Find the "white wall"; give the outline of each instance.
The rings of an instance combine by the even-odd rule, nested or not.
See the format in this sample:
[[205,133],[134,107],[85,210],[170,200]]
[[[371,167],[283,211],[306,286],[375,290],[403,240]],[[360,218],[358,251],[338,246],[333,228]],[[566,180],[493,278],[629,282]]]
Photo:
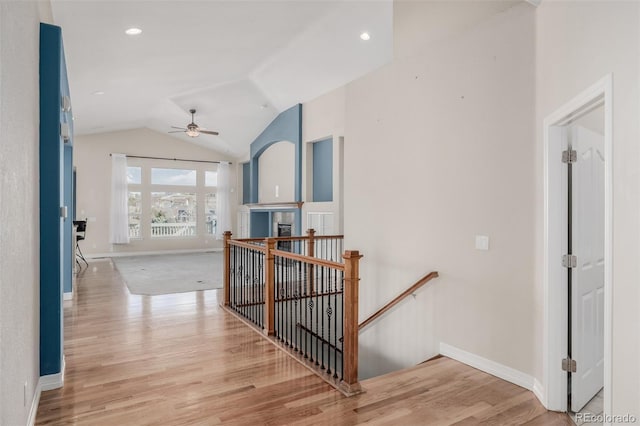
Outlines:
[[[302,155],[303,159],[302,176],[303,199],[305,202],[302,209],[302,226],[303,232],[308,229],[307,212],[328,212],[333,213],[333,234],[342,234],[343,213],[341,208],[343,195],[343,142],[345,127],[346,101],[346,90],[344,86],[304,104],[302,126],[303,140]],[[312,143],[329,137],[333,137],[333,202],[312,202],[312,164],[313,158]]]
[[[640,44],[640,4],[636,2],[599,1],[595,2],[565,2],[543,1],[537,10],[537,106],[536,129],[538,133],[535,156],[537,173],[536,204],[542,207],[542,120],[576,95],[609,73],[613,75],[613,340],[613,412],[608,414],[633,414],[640,419],[640,351],[638,334],[640,295],[638,289],[640,270],[637,260],[640,255],[639,176],[640,171],[639,90],[640,66],[639,62]],[[543,294],[539,284],[534,295],[536,302],[536,320],[535,347],[540,349],[542,340]],[[536,283],[542,283],[542,241],[538,238],[536,253]],[[542,209],[537,208],[536,229],[542,229]],[[542,362],[538,355],[535,375],[541,380]]]
[[[439,352],[439,340],[532,375],[537,351],[532,336],[534,329],[534,253],[535,232],[534,105],[535,83],[534,8],[524,3],[431,44],[429,29],[412,26],[411,36],[396,39],[396,49],[412,53],[348,85],[346,105],[344,223],[346,247],[362,250],[360,298],[360,317],[364,319],[431,270],[439,271],[440,277],[360,335],[362,373],[366,376],[416,364]],[[429,2],[398,2],[394,10],[396,35],[423,17],[428,20],[432,9],[443,5]],[[474,239],[477,234],[490,236],[490,251],[475,251]],[[457,7],[453,7],[446,19],[455,22]]]
[[[282,141],[269,146],[258,158],[259,186],[258,195],[260,203],[287,202],[293,202],[295,198],[295,146],[292,142]],[[279,188],[276,194],[276,186]]]
[[[217,152],[147,129],[142,129],[79,136],[74,139],[74,162],[77,172],[77,218],[89,217],[86,240],[80,243],[85,254],[106,254],[114,252],[143,252],[169,250],[181,250],[221,248],[223,243],[211,236],[202,236],[182,239],[164,238],[133,240],[127,245],[110,245],[109,240],[109,209],[111,185],[111,160],[110,153],[123,153],[132,155],[216,161],[232,161],[231,172],[233,177],[236,166],[235,160]],[[193,169],[201,170],[205,165],[200,163],[171,161],[159,162],[153,161],[161,167]],[[235,224],[236,211],[233,203],[232,208],[232,217]],[[142,160],[130,159],[139,163],[152,160]],[[199,205],[205,201],[199,197],[198,201]],[[231,199],[236,200],[233,193]]]
[[[39,200],[38,184],[39,106],[39,22],[50,20],[48,3],[42,5],[42,16],[37,2],[0,2],[0,224],[0,324],[0,425],[24,425],[27,421],[39,378]],[[26,382],[26,400],[22,397]]]

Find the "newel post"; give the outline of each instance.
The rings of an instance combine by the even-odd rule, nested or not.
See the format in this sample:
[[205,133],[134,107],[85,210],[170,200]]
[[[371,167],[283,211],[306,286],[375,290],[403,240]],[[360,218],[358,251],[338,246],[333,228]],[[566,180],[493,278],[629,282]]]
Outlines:
[[[315,230],[311,228],[307,230],[307,234],[308,238],[307,243],[307,256],[311,257],[315,257]],[[314,294],[314,265],[310,263],[307,263],[307,294],[311,295]]]
[[229,306],[230,302],[230,244],[229,242],[231,238],[232,234],[230,231],[225,231],[223,235],[224,237],[224,288],[224,306]]
[[345,266],[344,277],[344,338],[343,345],[344,367],[344,385],[350,390],[355,392],[359,390],[358,377],[358,309],[359,285],[359,261],[363,256],[359,254],[359,251],[345,251],[343,257]]
[[265,241],[265,298],[264,321],[264,332],[268,335],[275,335],[275,264],[273,251],[275,247],[276,242],[274,238],[267,238]]

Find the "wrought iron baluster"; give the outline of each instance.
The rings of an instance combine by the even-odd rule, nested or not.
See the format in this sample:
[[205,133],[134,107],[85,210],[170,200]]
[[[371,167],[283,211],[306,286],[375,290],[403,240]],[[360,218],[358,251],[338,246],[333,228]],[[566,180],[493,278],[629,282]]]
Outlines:
[[276,274],[278,278],[275,291],[277,295],[278,305],[277,312],[278,310],[278,314],[277,325],[278,323],[277,337],[281,342],[282,340],[283,302],[282,269],[279,264],[279,258],[275,256],[274,261],[276,268]]
[[325,269],[324,265],[321,269],[321,289],[320,287],[322,310],[321,308],[322,313],[321,324],[321,338],[320,342],[321,346],[321,369],[325,370],[325,347],[324,343],[325,339],[325,323],[324,319],[325,311],[325,299],[324,294],[326,293],[325,280]]
[[[309,328],[307,318],[308,309],[307,305],[308,293],[308,286],[307,288],[308,279],[307,275],[308,267],[306,263],[302,264],[303,272],[303,280],[301,284],[303,289],[303,295],[302,304],[304,311],[304,324],[305,330]],[[308,359],[308,332],[305,331],[302,335],[303,336],[304,356],[305,359]],[[306,248],[306,243],[302,245]]]
[[328,286],[327,298],[328,302],[328,306],[326,311],[327,319],[327,328],[328,332],[327,343],[328,343],[327,348],[327,374],[331,374],[331,348],[330,344],[331,340],[332,317],[334,312],[331,303],[331,278],[332,272],[329,268],[327,276]]
[[339,330],[338,322],[341,314],[343,313],[337,309],[338,290],[337,287],[337,278],[338,270],[334,270],[333,273],[334,301],[334,305],[336,308],[336,314],[334,318],[334,364],[334,373],[333,377],[338,379],[337,368],[338,343],[337,339]]
[[[344,317],[345,319],[344,312],[344,272],[340,270],[339,275],[340,276],[339,283],[340,287],[341,315],[341,336],[344,336]],[[341,342],[341,350],[342,348],[341,354],[340,373],[340,377],[343,378],[344,376],[344,346]]]
[[[320,328],[319,321],[320,302],[318,296],[320,292],[319,282],[319,278],[321,267],[315,267],[315,285],[314,289],[315,293],[315,306],[316,310],[315,327],[315,332],[317,337],[319,335]],[[319,339],[316,337],[315,340],[315,346],[316,352],[315,363],[317,367],[319,364],[319,345],[320,347]]]

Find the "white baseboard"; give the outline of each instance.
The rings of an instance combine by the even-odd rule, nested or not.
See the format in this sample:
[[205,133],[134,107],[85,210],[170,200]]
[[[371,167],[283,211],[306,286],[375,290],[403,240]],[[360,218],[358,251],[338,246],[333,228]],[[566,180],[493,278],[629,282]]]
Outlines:
[[205,248],[203,249],[195,249],[173,250],[147,251],[138,251],[126,252],[122,251],[116,252],[101,253],[85,254],[85,258],[90,259],[108,258],[117,257],[143,256],[148,255],[178,254],[198,253],[209,252],[222,252],[224,248]]
[[[527,374],[496,362],[441,342],[440,345],[440,354],[448,357],[490,374],[534,392],[539,399],[542,400],[538,394],[541,393],[542,387],[540,383],[531,376]],[[536,386],[539,389],[536,391]]]
[[68,301],[73,299],[73,291],[69,292],[67,292],[63,293],[63,300]]
[[29,413],[29,416],[27,422],[27,426],[34,426],[35,424],[40,399],[42,391],[41,380],[39,379],[36,385],[32,402]]
[[41,391],[46,391],[55,389],[63,387],[64,382],[65,364],[65,359],[63,355],[61,372],[57,373],[43,376],[40,377],[39,383]]
[[542,404],[545,407],[547,407],[547,402],[545,398],[545,391],[544,387],[538,380],[534,378],[534,382],[532,390],[534,394]]

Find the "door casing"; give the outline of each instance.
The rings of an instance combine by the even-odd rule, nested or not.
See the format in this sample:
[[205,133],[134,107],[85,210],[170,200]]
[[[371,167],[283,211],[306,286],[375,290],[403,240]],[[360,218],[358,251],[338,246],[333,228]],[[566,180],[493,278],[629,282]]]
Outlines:
[[567,356],[568,338],[568,316],[567,271],[561,264],[562,255],[566,254],[568,221],[567,206],[568,191],[566,173],[562,173],[565,166],[561,161],[562,150],[566,149],[566,130],[563,126],[583,113],[596,103],[603,102],[604,114],[604,150],[605,154],[604,199],[605,206],[604,251],[605,264],[604,293],[604,413],[611,413],[612,343],[612,201],[613,194],[612,177],[613,124],[612,119],[612,98],[613,76],[608,74],[547,117],[543,120],[543,141],[544,145],[543,164],[544,188],[544,233],[543,237],[544,257],[543,285],[544,293],[543,356],[543,390],[542,401],[547,410],[567,411],[567,373],[561,369],[561,360]]

